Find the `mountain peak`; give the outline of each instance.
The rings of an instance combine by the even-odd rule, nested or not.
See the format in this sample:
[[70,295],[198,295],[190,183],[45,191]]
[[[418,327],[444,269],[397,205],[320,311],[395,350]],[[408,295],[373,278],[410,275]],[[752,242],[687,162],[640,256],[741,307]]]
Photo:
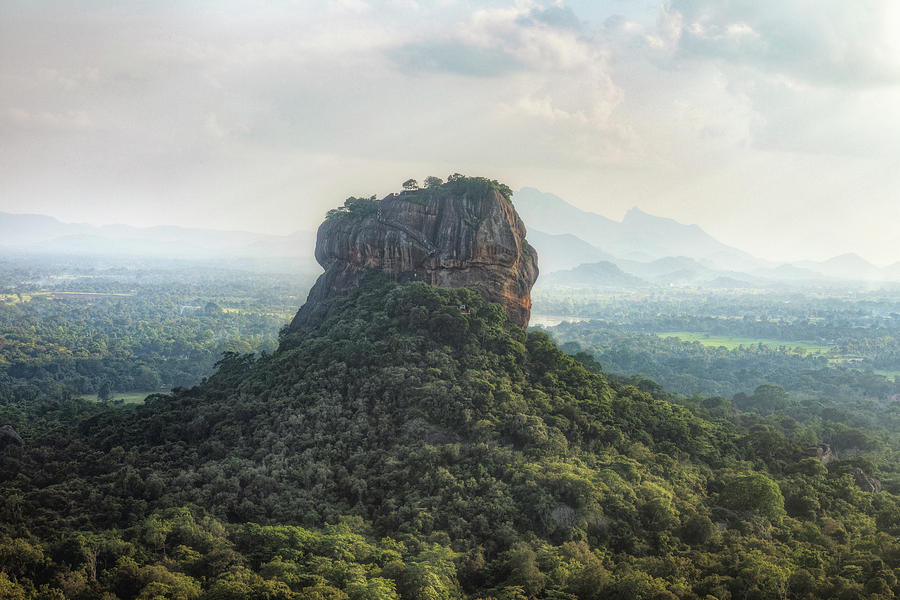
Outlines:
[[823,264],[832,265],[838,265],[851,266],[855,265],[873,269],[874,265],[856,253],[850,252],[835,256],[822,262]]
[[[599,214],[579,209],[555,195],[542,192],[534,188],[523,188],[517,192],[514,199],[517,209],[525,221],[540,228],[546,234],[572,234],[605,254],[624,259],[643,261],[651,261],[668,256],[687,256],[710,264],[716,267],[732,270],[759,266],[760,261],[740,250],[721,243],[695,224],[687,225],[670,218],[651,215],[636,205],[627,211],[622,221],[613,220]],[[593,262],[592,258],[579,262]]]
[[626,212],[623,221],[630,219],[643,217],[652,216],[642,210],[638,206],[634,206]]
[[647,212],[636,206],[634,206],[625,213],[622,223],[627,225],[641,224],[639,225],[655,224],[692,230],[705,236],[709,236],[697,224],[684,224],[672,218],[655,215]]
[[622,222],[625,225],[640,225],[658,223],[666,223],[684,226],[673,219],[653,215],[644,211],[635,205],[625,213]]

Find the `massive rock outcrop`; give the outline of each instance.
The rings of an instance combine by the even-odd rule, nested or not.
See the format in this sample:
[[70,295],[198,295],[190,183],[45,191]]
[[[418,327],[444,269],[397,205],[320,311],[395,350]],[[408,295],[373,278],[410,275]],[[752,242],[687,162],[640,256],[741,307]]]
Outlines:
[[349,199],[343,208],[332,211],[318,230],[315,257],[325,270],[312,289],[307,301],[294,318],[292,328],[315,327],[328,316],[330,299],[344,294],[357,286],[368,271],[377,269],[400,283],[419,281],[443,287],[468,287],[480,292],[486,301],[499,303],[506,308],[510,321],[523,327],[527,326],[531,309],[530,291],[538,275],[537,253],[525,240],[526,229],[508,198],[508,188],[481,178],[462,178],[442,185],[390,195],[379,201],[373,199]]
[[15,429],[10,425],[7,424],[0,426],[0,449],[4,449],[8,446],[24,446],[24,441]]

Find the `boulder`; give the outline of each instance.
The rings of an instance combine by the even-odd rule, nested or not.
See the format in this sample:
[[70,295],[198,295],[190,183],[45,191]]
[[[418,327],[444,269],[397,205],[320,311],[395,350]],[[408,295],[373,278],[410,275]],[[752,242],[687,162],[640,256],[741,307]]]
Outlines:
[[823,443],[807,448],[806,452],[807,456],[813,457],[819,459],[824,465],[828,465],[836,459],[828,443]]
[[4,448],[9,445],[24,446],[24,441],[14,428],[10,425],[7,424],[0,426],[0,448]]
[[858,487],[865,492],[874,493],[880,492],[882,487],[880,480],[876,478],[869,476],[860,468],[855,468],[852,473],[855,482]]

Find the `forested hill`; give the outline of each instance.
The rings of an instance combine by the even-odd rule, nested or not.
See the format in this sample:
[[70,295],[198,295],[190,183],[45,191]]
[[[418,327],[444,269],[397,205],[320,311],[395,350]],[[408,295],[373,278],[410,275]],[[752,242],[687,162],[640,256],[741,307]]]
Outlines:
[[0,598],[352,599],[529,598],[891,598],[898,590],[900,501],[887,491],[863,492],[861,474],[878,476],[866,456],[825,465],[785,430],[750,420],[710,420],[666,400],[603,376],[589,358],[576,359],[560,352],[543,333],[508,328],[501,306],[483,303],[477,293],[412,284],[400,286],[375,278],[341,300],[332,317],[313,333],[285,330],[279,351],[267,356],[226,355],[216,374],[200,387],[149,397],[144,405],[116,408],[78,401],[2,407],[0,419],[12,423],[26,441],[4,446],[0,474]]

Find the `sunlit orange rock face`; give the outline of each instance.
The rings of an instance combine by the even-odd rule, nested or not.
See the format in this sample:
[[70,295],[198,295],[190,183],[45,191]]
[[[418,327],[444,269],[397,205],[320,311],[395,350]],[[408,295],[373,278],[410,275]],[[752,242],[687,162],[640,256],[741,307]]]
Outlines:
[[525,240],[526,229],[510,201],[494,188],[488,188],[478,192],[453,190],[443,187],[392,194],[379,201],[377,207],[361,217],[348,215],[326,220],[318,229],[315,257],[325,270],[310,292],[307,302],[295,316],[291,327],[312,327],[322,322],[328,315],[328,300],[346,293],[357,286],[368,271],[375,269],[402,283],[421,281],[434,285],[453,288],[466,287],[479,291],[487,302],[497,302],[504,306],[511,322],[523,327],[528,325],[531,306],[530,291],[538,275],[537,253]]

